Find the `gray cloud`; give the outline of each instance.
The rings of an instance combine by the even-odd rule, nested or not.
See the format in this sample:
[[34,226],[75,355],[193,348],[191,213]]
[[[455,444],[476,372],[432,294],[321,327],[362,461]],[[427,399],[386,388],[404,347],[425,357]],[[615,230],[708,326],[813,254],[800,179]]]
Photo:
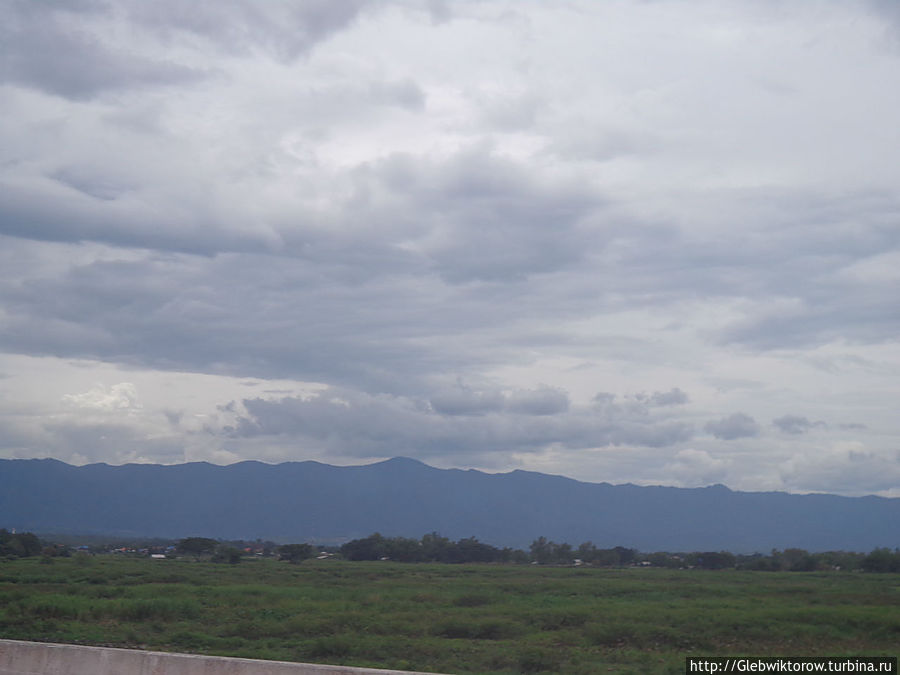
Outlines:
[[797,435],[802,434],[816,427],[826,427],[825,423],[820,421],[816,422],[812,422],[804,416],[788,415],[783,416],[772,420],[772,424],[778,428],[784,433]]
[[516,391],[509,396],[507,406],[511,412],[528,415],[552,415],[566,412],[569,408],[569,395],[563,390],[543,385],[537,389],[529,391]]
[[849,492],[853,494],[863,494],[894,489],[900,479],[900,453],[877,453],[859,448],[847,447],[833,449],[829,451],[806,454],[792,459],[786,463],[782,469],[784,482],[792,489],[831,492]]
[[163,410],[164,414],[167,420],[172,427],[178,427],[184,415],[184,411],[168,410]]
[[116,464],[151,461],[165,463],[184,460],[184,449],[181,440],[176,435],[148,437],[145,432],[125,423],[116,423],[84,422],[72,420],[61,422],[54,422],[44,425],[44,431],[49,435],[48,444],[58,456],[81,463],[106,462]]
[[390,105],[394,105],[412,110],[420,110],[424,108],[426,99],[425,94],[419,85],[410,79],[401,81],[389,82],[379,82],[371,84],[368,92],[372,100],[379,103]]
[[492,299],[467,299],[468,291],[462,289],[452,309],[429,302],[430,287],[407,284],[405,279],[373,279],[364,285],[340,281],[323,285],[315,277],[329,274],[329,266],[299,266],[287,258],[160,256],[138,254],[131,261],[95,262],[20,283],[7,282],[4,288],[9,319],[0,329],[0,346],[23,353],[106,359],[147,367],[274,377],[286,376],[388,391],[414,390],[435,373],[475,369],[488,358],[515,359],[515,352],[495,338],[501,325],[517,315],[498,310],[488,322],[482,313]]
[[278,0],[259,4],[250,0],[224,0],[213,3],[182,3],[174,0],[146,3],[138,1],[127,3],[129,16],[134,22],[146,28],[157,30],[169,39],[174,40],[179,33],[188,33],[205,38],[223,52],[247,54],[258,47],[277,60],[290,61],[308,53],[316,44],[349,25],[368,3],[364,0],[348,0],[336,3],[325,0],[306,0],[300,4]]
[[452,283],[479,281],[514,282],[535,274],[546,273],[578,262],[586,253],[585,245],[590,238],[590,246],[603,245],[604,237],[581,230],[581,220],[603,206],[603,198],[573,183],[548,186],[535,182],[524,164],[497,156],[485,148],[475,146],[440,162],[396,154],[358,174],[366,190],[385,192],[403,204],[405,214],[416,214],[416,248],[445,279]]
[[6,66],[0,71],[1,80],[35,87],[49,93],[77,100],[88,99],[104,91],[154,85],[179,85],[194,82],[207,76],[201,71],[165,60],[148,58],[104,45],[101,37],[79,23],[80,14],[84,14],[93,19],[112,13],[112,8],[96,3],[61,4],[14,1],[6,5],[3,26],[0,30],[0,58]]
[[[184,289],[171,292],[185,296],[216,287],[231,275],[226,266],[260,266],[259,275],[242,275],[248,286],[220,301],[208,295],[223,326],[232,322],[239,332],[254,331],[245,321],[245,311],[255,315],[260,328],[270,320],[260,310],[270,309],[274,323],[282,324],[300,308],[330,315],[323,303],[371,318],[370,306],[382,306],[375,323],[393,321],[393,334],[427,331],[458,333],[478,323],[497,326],[534,314],[552,320],[643,307],[664,307],[685,292],[725,294],[718,271],[705,260],[686,266],[675,256],[692,255],[687,243],[638,224],[623,232],[616,223],[604,224],[604,201],[580,195],[568,186],[539,190],[524,177],[523,167],[477,152],[454,158],[445,167],[400,157],[355,173],[348,184],[354,189],[392,196],[368,205],[368,218],[393,224],[377,236],[364,227],[350,200],[336,222],[345,224],[334,231],[293,226],[277,233],[192,222],[156,227],[145,213],[134,214],[133,227],[121,228],[122,217],[132,218],[132,206],[113,197],[130,188],[119,181],[65,174],[66,179],[102,199],[48,199],[46,194],[0,189],[0,202],[8,216],[0,221],[0,232],[50,240],[89,239],[119,245],[206,254],[243,251],[229,261],[177,258],[151,264],[184,278]],[[808,313],[803,300],[759,304],[724,330],[727,339],[762,348],[818,343],[832,335],[883,340],[894,331],[888,286],[876,293],[869,284],[858,288],[868,299],[848,308],[856,296],[833,288],[833,299],[814,297],[817,318]],[[104,357],[107,339],[96,339],[98,321],[87,321],[61,317],[73,334],[72,340],[51,326],[36,332],[60,338],[50,353]],[[100,276],[134,275],[159,295],[156,271],[131,264],[91,268],[102,297],[110,284]],[[251,347],[264,364],[307,378],[320,373],[293,366],[270,338]],[[291,294],[277,292],[269,281],[263,282],[277,304],[258,305],[253,299],[258,278],[273,278],[273,270],[288,271],[279,283],[296,290]],[[72,279],[43,279],[16,293],[25,312],[29,287],[43,295],[55,284],[66,286],[52,293],[72,296],[79,284]],[[379,337],[360,322],[360,337],[325,338],[328,345],[311,345],[331,352],[366,335],[368,342]],[[33,321],[52,322],[53,310],[44,306],[33,320],[13,315],[11,329],[32,332]],[[756,258],[734,262],[727,276],[755,275]],[[403,321],[415,306],[430,314],[429,323],[416,326]],[[252,374],[231,357],[221,353],[216,361],[233,364],[236,373]],[[427,310],[432,292],[444,295],[441,311]],[[80,332],[97,347],[86,353],[77,347]],[[764,297],[767,291],[749,285],[733,291]],[[597,269],[588,260],[612,255],[613,263]],[[206,361],[174,360],[176,367],[200,367]],[[204,358],[216,352],[207,345],[195,351]],[[360,294],[355,284],[368,278],[370,286]],[[415,226],[408,218],[411,213],[426,213]],[[527,342],[537,337],[524,334],[510,339]],[[390,302],[392,297],[404,297],[405,307]],[[85,298],[74,302],[94,302],[84,285]],[[164,362],[153,357],[144,362],[158,366]],[[778,272],[778,263],[770,264],[769,276]],[[785,289],[802,281],[785,279]],[[14,339],[20,350],[29,339]],[[272,258],[273,240],[280,250]],[[186,335],[185,348],[195,339]],[[601,224],[584,227],[592,219]]]
[[383,456],[406,453],[422,456],[447,455],[474,451],[488,454],[521,452],[534,453],[550,445],[573,448],[631,445],[662,448],[692,437],[691,425],[649,417],[647,410],[624,406],[613,406],[601,411],[584,408],[570,409],[564,392],[544,388],[529,392],[518,392],[510,398],[510,417],[496,407],[457,406],[440,413],[425,402],[405,397],[366,395],[345,390],[329,390],[307,398],[286,397],[279,400],[245,399],[243,405],[247,412],[228,432],[236,437],[292,437],[335,453],[350,456]]
[[900,9],[894,1],[890,0],[867,0],[865,5],[878,16],[884,19],[888,30],[895,39],[900,40]]
[[661,406],[669,406],[684,405],[688,403],[690,399],[686,393],[679,388],[675,387],[667,392],[655,392],[649,396],[649,401],[652,405]]
[[[190,84],[208,76],[207,72],[159,57],[146,57],[135,51],[135,44],[147,43],[153,51],[177,51],[186,36],[200,37],[223,53],[248,55],[257,49],[285,63],[307,54],[314,46],[350,24],[367,3],[357,0],[337,3],[315,0],[299,4],[277,1],[260,4],[243,0],[224,0],[215,3],[143,2],[129,0],[61,3],[14,0],[6,4],[0,52],[5,68],[0,71],[2,80],[32,86],[52,94],[78,100],[89,99],[103,92],[146,86]],[[379,93],[420,106],[420,92],[403,86],[398,90]],[[116,33],[130,34],[132,41],[116,44]]]
[[[101,458],[116,442],[152,457],[154,438],[182,440],[197,457],[226,462],[245,457],[365,457],[406,454],[500,469],[514,466],[628,480],[737,480],[743,489],[807,486],[804,470],[834,484],[841,465],[855,461],[850,490],[865,489],[865,475],[887,461],[897,430],[882,408],[897,386],[900,175],[893,109],[900,107],[898,60],[889,34],[897,12],[874,0],[781,11],[742,0],[713,5],[566,3],[250,2],[10,1],[0,31],[4,112],[0,129],[0,364],[40,373],[1,381],[0,411],[30,430],[6,450]],[[109,375],[111,368],[147,375],[151,392],[183,376],[224,378],[194,400],[162,403],[124,418],[75,419],[60,397],[138,378]],[[27,383],[48,381],[45,364],[83,363],[85,381],[49,399]],[[786,465],[785,457],[831,451],[833,464]],[[230,378],[259,382],[255,400],[219,386]],[[814,402],[828,426],[790,414]],[[751,410],[782,433],[768,438],[753,418],[732,410]],[[89,456],[79,449],[103,433],[114,441]],[[740,439],[741,457],[717,454],[728,439]],[[835,423],[850,410],[854,425]],[[173,457],[165,439],[158,457]]]
[[476,390],[458,383],[455,387],[441,389],[431,396],[429,401],[432,409],[439,414],[454,416],[479,416],[492,412],[500,412],[506,404],[505,396],[498,390]]
[[725,440],[753,437],[759,434],[760,428],[756,421],[751,417],[743,413],[736,413],[716,421],[707,423],[704,428],[707,432],[720,439]]
[[[535,187],[516,164],[476,151],[452,159],[447,168],[403,158],[363,172],[369,180],[408,201],[397,218],[374,205],[368,216],[401,223],[393,237],[390,230],[375,236],[357,227],[358,214],[345,216],[353,237],[314,228],[284,230],[278,255],[267,252],[265,239],[252,231],[230,231],[198,225],[155,228],[138,222],[134,228],[121,228],[116,216],[124,207],[114,200],[108,207],[82,203],[63,220],[49,208],[35,218],[34,211],[51,202],[8,192],[7,212],[14,214],[0,229],[49,239],[88,238],[113,244],[212,255],[218,252],[245,251],[217,257],[145,253],[126,261],[91,263],[10,287],[11,322],[0,333],[0,344],[30,353],[118,359],[138,365],[203,370],[216,364],[238,375],[289,375],[339,384],[342,370],[392,391],[394,375],[428,376],[434,369],[455,371],[480,366],[487,350],[502,360],[516,357],[509,347],[546,339],[524,326],[505,344],[495,336],[536,312],[572,316],[583,311],[585,298],[566,281],[536,289],[528,280],[575,263],[591,248],[578,224],[581,212],[591,210],[585,199],[577,198],[574,206],[564,206],[573,188],[565,185],[550,190]],[[412,250],[397,248],[397,242],[409,235],[402,220],[419,211],[433,213]],[[465,334],[466,348],[442,349],[452,341]],[[444,296],[444,304],[434,305],[435,293]]]
[[[891,332],[900,330],[900,319],[889,309],[892,302],[889,289],[878,277],[884,252],[900,249],[900,234],[884,225],[884,216],[899,209],[895,195],[868,192],[846,195],[841,200],[813,194],[772,195],[779,221],[790,223],[777,238],[766,243],[767,255],[771,256],[769,272],[757,282],[752,282],[745,276],[761,264],[762,249],[751,243],[741,244],[729,276],[741,282],[752,296],[771,298],[768,303],[761,303],[722,331],[722,340],[765,350],[787,347],[818,346],[841,338],[864,342],[883,342]],[[813,219],[820,223],[814,231],[806,222]],[[710,252],[721,264],[724,256]]]

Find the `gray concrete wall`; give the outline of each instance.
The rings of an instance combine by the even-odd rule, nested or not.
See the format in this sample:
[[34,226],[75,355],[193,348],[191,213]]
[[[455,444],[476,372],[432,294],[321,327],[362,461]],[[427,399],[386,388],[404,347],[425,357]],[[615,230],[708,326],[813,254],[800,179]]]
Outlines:
[[401,671],[268,661],[248,659],[180,654],[9,640],[0,640],[0,675],[428,675]]

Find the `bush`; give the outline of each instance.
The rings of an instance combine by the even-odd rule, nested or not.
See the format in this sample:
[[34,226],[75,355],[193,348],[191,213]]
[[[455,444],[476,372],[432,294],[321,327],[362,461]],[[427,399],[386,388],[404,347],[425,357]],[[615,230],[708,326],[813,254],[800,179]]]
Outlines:
[[866,555],[862,562],[862,569],[871,572],[900,572],[900,551],[891,552],[888,548],[879,548]]
[[12,533],[5,529],[0,529],[0,556],[4,556],[11,559],[22,557],[28,557],[38,555],[42,550],[42,546],[36,535],[30,532],[18,533]]
[[314,548],[310,544],[304,543],[302,544],[289,544],[278,547],[277,552],[280,560],[290,562],[295,564],[301,562],[314,556]]
[[211,558],[211,562],[220,563],[236,564],[241,561],[242,551],[236,548],[228,546],[219,547]]
[[553,651],[547,649],[534,647],[523,650],[519,657],[519,667],[522,673],[555,672],[560,672],[561,659],[560,655]]

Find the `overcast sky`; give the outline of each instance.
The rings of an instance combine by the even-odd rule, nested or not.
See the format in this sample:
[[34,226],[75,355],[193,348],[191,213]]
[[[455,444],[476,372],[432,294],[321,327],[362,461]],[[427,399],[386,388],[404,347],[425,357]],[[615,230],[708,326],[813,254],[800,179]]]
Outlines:
[[0,458],[52,457],[72,463],[307,460],[356,465],[402,454],[439,467],[537,470],[589,481],[900,496],[900,4],[890,0],[751,0],[357,1],[1,0],[0,36]]

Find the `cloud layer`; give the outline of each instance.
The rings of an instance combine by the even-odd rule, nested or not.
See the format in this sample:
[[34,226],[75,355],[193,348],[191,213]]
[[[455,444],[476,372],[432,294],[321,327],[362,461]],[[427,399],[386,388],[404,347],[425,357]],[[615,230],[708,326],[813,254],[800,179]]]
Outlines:
[[688,485],[722,482],[736,488],[893,494],[900,490],[899,429],[889,404],[899,394],[900,170],[894,110],[900,109],[900,25],[891,4],[865,1],[786,6],[747,1],[409,3],[404,0],[192,4],[117,0],[38,4],[15,0],[0,30],[0,245],[0,456],[55,456],[68,461],[284,460],[313,458],[342,463],[406,454],[443,466],[537,469],[586,479]]

